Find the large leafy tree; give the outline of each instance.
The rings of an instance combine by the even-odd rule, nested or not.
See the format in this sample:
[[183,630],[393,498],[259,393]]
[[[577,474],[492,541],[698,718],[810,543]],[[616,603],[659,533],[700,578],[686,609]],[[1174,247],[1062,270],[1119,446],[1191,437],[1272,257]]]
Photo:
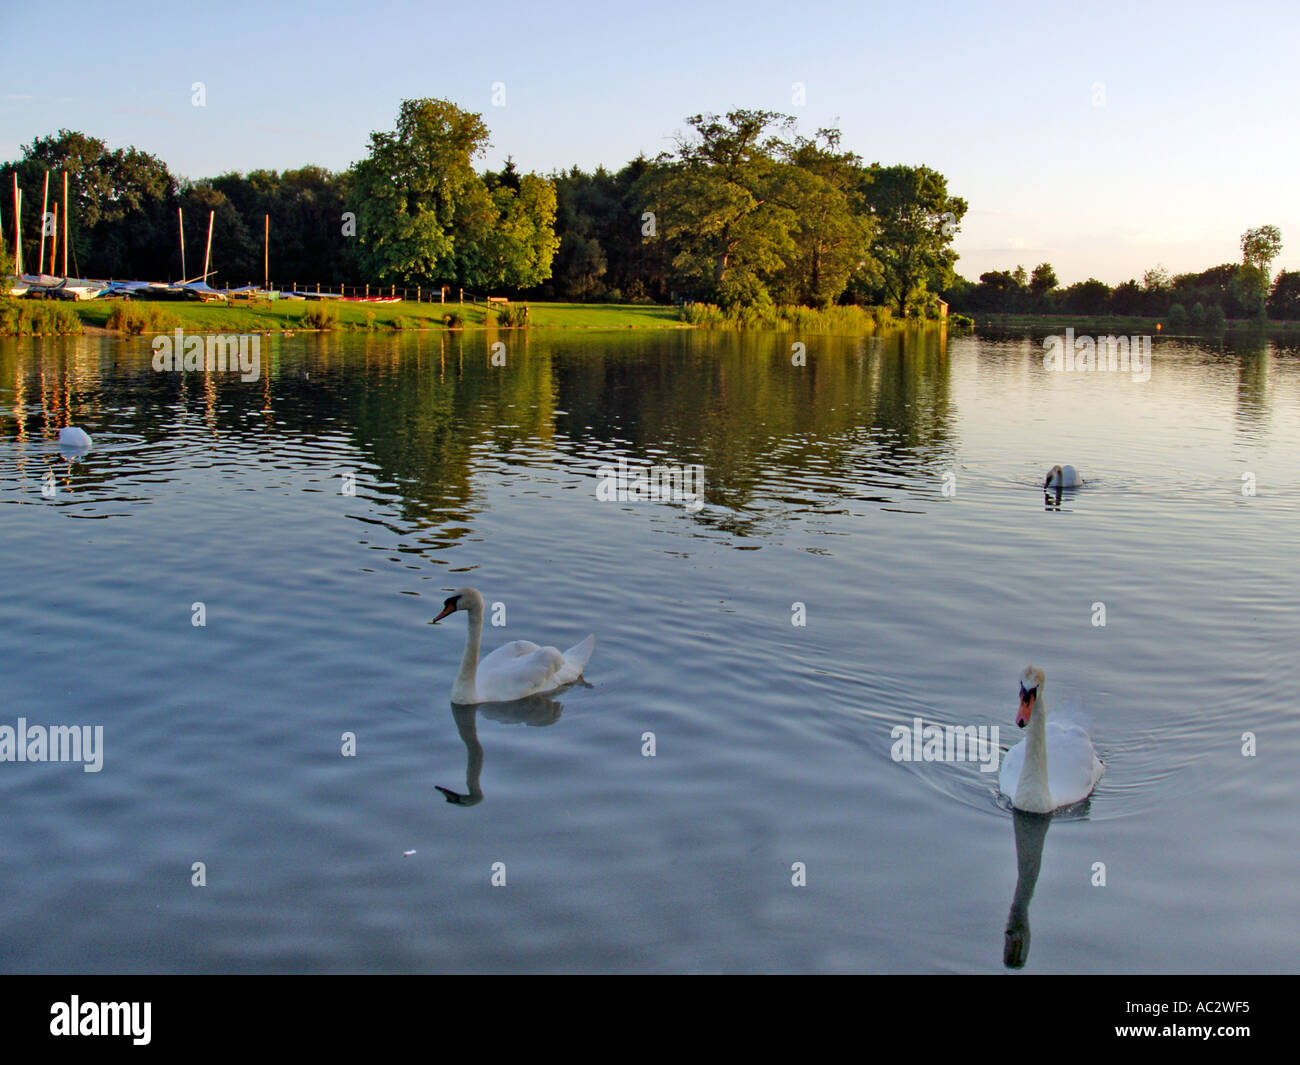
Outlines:
[[1293,319],[1300,318],[1300,271],[1291,271],[1283,270],[1279,274],[1268,301],[1268,309],[1273,317],[1281,319]]
[[872,165],[863,192],[878,225],[874,252],[882,268],[884,293],[900,317],[924,300],[927,293],[944,290],[953,281],[956,253],[950,246],[967,209],[966,201],[949,193],[945,176],[927,167],[891,166]]
[[853,275],[878,276],[878,265],[871,253],[874,224],[861,197],[861,159],[855,153],[839,151],[840,131],[833,129],[820,129],[814,138],[797,137],[783,149],[785,158],[795,169],[787,184],[794,196],[788,200],[796,215],[793,253],[787,257],[783,293],[787,302],[826,307],[841,295]]
[[[38,138],[24,148],[23,160],[3,173],[7,183],[11,169],[17,169],[20,185],[26,190],[23,205],[24,256],[30,269],[36,270],[41,199],[35,192],[43,187],[45,174],[50,173],[50,210],[57,202],[63,229],[62,172],[68,174],[69,200],[67,215],[72,272],[101,277],[166,276],[175,243],[174,211],[178,193],[177,182],[160,159],[131,147],[110,151],[104,141],[76,131],[60,130],[57,135]],[[46,272],[54,268],[47,256]]]
[[481,117],[444,100],[420,99],[403,101],[394,131],[372,133],[369,156],[355,166],[353,189],[358,225],[359,258],[362,271],[380,281],[429,284],[457,275],[456,221],[485,211],[483,182],[472,166],[488,145],[488,130]]
[[1266,313],[1265,306],[1271,283],[1270,267],[1281,250],[1281,233],[1276,226],[1266,225],[1248,230],[1241,236],[1242,265],[1234,284],[1234,290],[1243,304],[1251,308],[1258,317],[1264,317]]
[[674,251],[673,268],[683,283],[696,293],[726,305],[771,302],[767,282],[782,269],[794,251],[793,168],[778,161],[773,154],[779,143],[771,131],[777,123],[793,121],[772,111],[736,110],[724,116],[697,114],[686,119],[694,132],[678,139],[677,152],[660,158],[660,167],[648,174],[645,200],[656,217],[657,226]]
[[468,190],[458,222],[457,274],[467,284],[489,288],[523,289],[535,287],[550,278],[552,265],[559,242],[555,234],[556,190],[552,181],[533,174],[519,175],[511,159],[500,173],[488,173],[480,187]]

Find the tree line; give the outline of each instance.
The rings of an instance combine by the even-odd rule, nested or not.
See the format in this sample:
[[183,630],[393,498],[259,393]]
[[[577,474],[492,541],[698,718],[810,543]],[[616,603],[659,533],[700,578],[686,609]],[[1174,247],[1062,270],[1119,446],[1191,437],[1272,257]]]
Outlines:
[[[870,165],[841,147],[839,130],[825,129],[803,137],[791,117],[757,109],[691,116],[674,149],[653,159],[638,157],[616,171],[573,168],[548,175],[520,173],[510,158],[499,172],[477,168],[490,136],[482,117],[441,99],[404,100],[394,129],[372,133],[366,157],[341,173],[311,165],[288,171],[256,170],[191,181],[176,175],[157,157],[133,148],[111,150],[100,139],[68,129],[33,141],[18,160],[0,167],[0,190],[8,190],[15,172],[24,191],[21,233],[25,268],[33,272],[37,262],[41,186],[47,171],[70,174],[70,273],[90,277],[174,280],[182,278],[178,207],[184,218],[187,275],[200,275],[211,213],[214,284],[263,280],[264,220],[269,215],[270,278],[278,283],[456,285],[475,290],[574,300],[696,300],[732,306],[850,302],[890,306],[900,315],[925,313],[955,280],[953,242],[967,203],[948,192],[945,177],[926,167]],[[12,240],[12,213],[5,199],[6,235]]]
[[1011,271],[991,271],[981,274],[976,284],[959,277],[943,293],[954,309],[974,316],[982,313],[1112,315],[1182,319],[1196,324],[1218,317],[1300,319],[1300,271],[1282,270],[1273,278],[1270,269],[1281,249],[1281,235],[1276,226],[1263,226],[1249,230],[1241,237],[1242,261],[1171,276],[1162,265],[1146,270],[1140,282],[1134,278],[1113,287],[1093,277],[1062,288],[1050,263],[1040,263],[1028,274],[1022,264]]

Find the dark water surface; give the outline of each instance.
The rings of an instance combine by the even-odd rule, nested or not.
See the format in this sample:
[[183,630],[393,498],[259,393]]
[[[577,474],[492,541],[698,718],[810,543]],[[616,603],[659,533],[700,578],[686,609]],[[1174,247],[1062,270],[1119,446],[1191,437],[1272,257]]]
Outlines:
[[[1087,710],[1106,773],[1088,806],[1020,839],[1040,867],[1027,914],[1033,932],[1026,972],[1294,971],[1300,941],[1297,676],[1300,513],[1300,356],[1270,344],[1229,350],[1159,339],[1151,376],[1044,372],[1040,342],[916,335],[891,339],[537,331],[532,335],[263,337],[261,376],[154,373],[145,340],[0,341],[0,722],[103,726],[103,765],[0,761],[0,972],[999,971],[1018,870],[1014,819],[978,762],[895,762],[890,729],[913,724],[1000,726],[1003,749],[1015,743],[1016,678],[1027,663],[1046,669],[1049,705]],[[586,685],[520,705],[453,712],[448,695],[464,644],[465,614],[428,626],[449,590],[465,584],[505,607],[505,627],[485,626],[484,651],[516,637],[564,647],[596,634]],[[705,504],[597,499],[599,466],[627,462],[703,466]],[[1059,501],[1043,499],[1042,477],[1052,462],[1073,462],[1090,483]],[[96,441],[86,456],[62,455],[52,441],[63,424],[83,425]],[[807,366],[790,364],[793,341],[807,343]],[[451,805],[435,784],[482,801]]]

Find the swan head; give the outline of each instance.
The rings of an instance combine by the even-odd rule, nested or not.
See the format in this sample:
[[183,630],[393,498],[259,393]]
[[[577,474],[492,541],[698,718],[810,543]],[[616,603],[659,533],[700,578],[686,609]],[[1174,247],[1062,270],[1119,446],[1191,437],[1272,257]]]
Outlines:
[[1044,481],[1044,490],[1046,491],[1050,488],[1075,488],[1082,485],[1083,481],[1074,466],[1057,464],[1050,469]]
[[1044,671],[1032,666],[1027,666],[1021,675],[1019,683],[1019,704],[1015,722],[1020,729],[1027,726],[1035,708],[1040,702],[1045,679]]
[[483,604],[482,596],[474,587],[464,587],[457,590],[444,600],[443,609],[439,615],[432,620],[434,624],[458,610],[463,610],[472,613],[476,610],[481,612]]

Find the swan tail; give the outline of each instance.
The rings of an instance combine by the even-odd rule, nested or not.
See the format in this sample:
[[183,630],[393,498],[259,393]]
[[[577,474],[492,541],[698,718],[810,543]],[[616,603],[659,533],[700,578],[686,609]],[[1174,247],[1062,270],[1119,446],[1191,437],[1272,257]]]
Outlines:
[[562,671],[566,678],[566,682],[576,680],[582,673],[584,668],[594,652],[595,640],[594,635],[589,635],[586,639],[563,652],[564,665]]

